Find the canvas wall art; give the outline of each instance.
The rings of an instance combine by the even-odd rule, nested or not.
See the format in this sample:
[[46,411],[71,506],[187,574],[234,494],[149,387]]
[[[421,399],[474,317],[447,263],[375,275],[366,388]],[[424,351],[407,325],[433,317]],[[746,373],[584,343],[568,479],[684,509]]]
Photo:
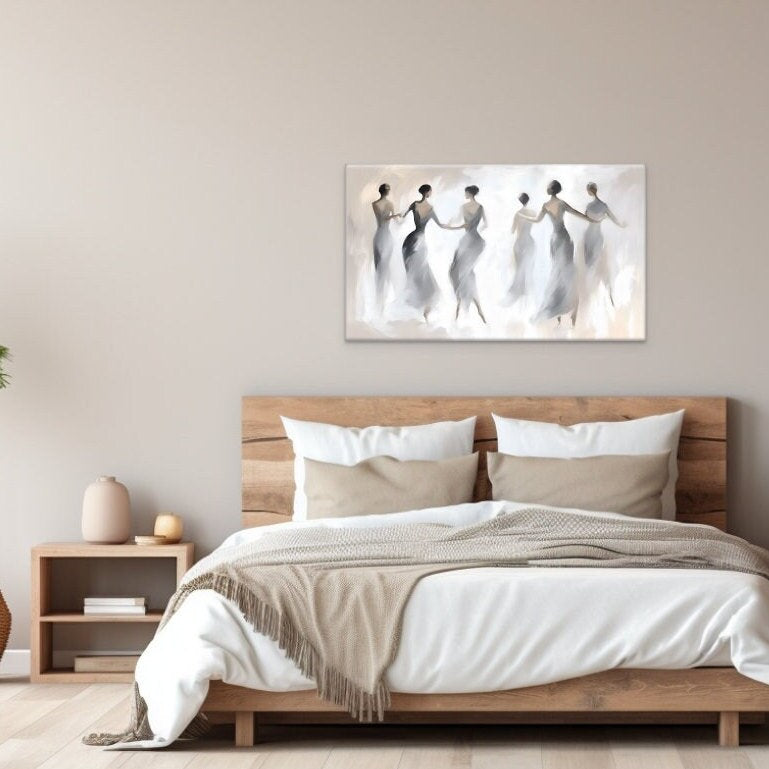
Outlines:
[[643,165],[545,165],[412,166],[407,165],[347,166],[346,177],[346,336],[352,340],[643,340],[645,336],[645,169]]

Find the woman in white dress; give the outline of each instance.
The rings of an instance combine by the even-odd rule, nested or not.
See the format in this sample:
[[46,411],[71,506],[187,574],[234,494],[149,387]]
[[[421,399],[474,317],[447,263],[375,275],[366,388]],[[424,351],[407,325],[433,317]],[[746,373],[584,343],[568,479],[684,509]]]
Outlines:
[[535,216],[533,211],[527,207],[530,198],[528,194],[524,192],[517,197],[522,206],[514,215],[511,233],[516,237],[513,247],[513,259],[515,270],[514,279],[508,291],[506,305],[510,306],[526,295],[530,283],[535,251],[535,243],[531,234],[532,220]]
[[378,189],[380,197],[371,204],[376,218],[377,227],[373,240],[373,251],[377,300],[381,305],[390,276],[391,260],[394,244],[392,233],[390,229],[390,221],[400,215],[395,212],[393,203],[389,200],[390,184],[382,183]]
[[469,309],[474,304],[483,323],[487,323],[477,294],[477,287],[474,268],[485,247],[485,241],[477,229],[481,223],[487,226],[484,208],[476,199],[479,189],[476,185],[470,185],[464,189],[467,200],[460,211],[463,221],[459,228],[464,228],[465,232],[458,245],[449,271],[449,275],[457,300],[455,319],[458,319],[461,308]]
[[415,229],[407,235],[402,244],[402,253],[406,276],[406,302],[421,312],[425,320],[437,299],[439,288],[429,264],[425,235],[426,226],[432,220],[440,227],[446,229],[456,229],[440,223],[429,200],[433,190],[430,185],[424,184],[419,187],[420,199],[411,203],[406,212],[402,214],[403,219],[411,212],[414,220]]
[[550,243],[551,271],[543,302],[533,321],[538,322],[556,317],[559,325],[563,314],[570,314],[573,328],[576,321],[579,303],[579,296],[574,258],[574,245],[570,235],[565,226],[564,219],[565,214],[569,213],[588,222],[593,221],[590,217],[575,209],[566,202],[557,197],[563,188],[558,180],[553,180],[548,184],[547,191],[551,198],[545,202],[537,216],[521,215],[525,219],[537,224],[548,214],[553,227]]
[[626,224],[618,220],[605,202],[597,197],[598,188],[596,182],[589,182],[586,189],[589,195],[593,198],[586,207],[585,213],[591,220],[584,234],[584,256],[586,276],[586,289],[589,294],[599,288],[602,283],[606,286],[610,303],[614,307],[610,273],[601,225],[602,221],[607,218],[619,227],[624,228]]

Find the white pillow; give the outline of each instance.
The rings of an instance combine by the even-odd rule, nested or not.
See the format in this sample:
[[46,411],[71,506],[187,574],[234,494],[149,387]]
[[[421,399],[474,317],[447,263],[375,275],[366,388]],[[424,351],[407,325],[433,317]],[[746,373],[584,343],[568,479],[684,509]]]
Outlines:
[[472,454],[476,417],[458,421],[448,421],[422,425],[399,427],[374,426],[363,428],[352,428],[281,417],[287,436],[292,442],[295,456],[294,469],[295,490],[293,520],[306,520],[307,498],[304,491],[305,475],[304,458],[346,465],[352,465],[375,456],[388,455],[400,460],[439,460]]
[[678,476],[677,455],[684,410],[675,412],[632,420],[609,422],[593,422],[564,426],[553,423],[507,418],[492,414],[496,427],[499,452],[519,456],[552,457],[558,458],[583,457],[612,454],[648,454],[670,451],[668,482],[662,491],[662,518],[674,521],[676,512],[675,486]]

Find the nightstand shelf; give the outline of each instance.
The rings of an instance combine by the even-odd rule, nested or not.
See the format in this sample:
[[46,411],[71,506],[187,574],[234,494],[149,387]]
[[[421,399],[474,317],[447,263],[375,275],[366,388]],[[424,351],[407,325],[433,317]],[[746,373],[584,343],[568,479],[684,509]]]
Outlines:
[[129,622],[152,623],[159,623],[162,616],[162,610],[150,610],[144,615],[119,615],[115,614],[91,615],[86,615],[82,613],[55,613],[40,616],[39,621],[43,623],[114,623]]
[[[165,559],[173,561],[174,581],[165,576],[166,588],[160,597],[156,596],[152,604],[157,607],[172,594],[182,577],[194,562],[194,545],[190,543],[157,546],[117,545],[91,545],[83,543],[50,543],[36,546],[32,550],[31,680],[35,682],[73,682],[88,683],[133,681],[133,673],[111,672],[76,673],[71,667],[54,667],[54,628],[61,626],[80,626],[88,634],[96,632],[96,627],[137,625],[149,629],[160,622],[163,610],[155,608],[142,615],[128,615],[110,614],[88,615],[72,608],[80,606],[91,588],[77,587],[77,580],[69,580],[68,575],[58,574],[58,583],[64,583],[65,598],[56,600],[53,582],[54,570],[72,569],[68,564],[81,559],[96,559],[109,561],[113,559],[137,559],[136,566],[140,567],[144,559]],[[58,584],[58,592],[62,594],[62,584]],[[134,590],[133,594],[144,594]]]
[[76,672],[71,668],[55,668],[43,671],[37,681],[50,683],[131,683],[134,679],[134,673],[117,673],[113,672],[107,673],[96,672],[84,673]]

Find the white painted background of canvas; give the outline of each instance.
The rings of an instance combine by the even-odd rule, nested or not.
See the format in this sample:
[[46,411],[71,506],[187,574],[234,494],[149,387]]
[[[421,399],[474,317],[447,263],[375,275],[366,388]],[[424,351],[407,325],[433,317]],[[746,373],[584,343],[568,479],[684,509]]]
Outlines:
[[[636,340],[645,339],[645,168],[640,165],[543,165],[412,166],[408,165],[346,167],[347,339],[585,339]],[[537,212],[547,197],[545,188],[552,178],[560,179],[564,189],[559,196],[582,212],[590,199],[585,187],[591,180],[598,184],[599,196],[628,227],[622,230],[606,219],[601,226],[611,262],[616,309],[612,309],[603,286],[589,298],[582,297],[575,330],[566,317],[559,328],[554,320],[534,325],[528,321],[537,309],[549,275],[549,241],[552,228],[547,218],[530,230],[537,246],[533,298],[522,301],[512,308],[501,307],[501,299],[513,276],[512,250],[514,238],[510,231],[521,191],[530,194],[529,208]],[[416,189],[425,182],[433,186],[431,201],[441,222],[459,223],[459,209],[465,201],[464,188],[475,183],[480,189],[477,199],[485,206],[489,229],[480,231],[487,245],[475,269],[480,297],[488,325],[484,325],[474,310],[455,321],[456,301],[447,273],[462,231],[447,231],[430,224],[426,231],[429,261],[441,290],[440,301],[426,323],[401,300],[406,277],[399,245],[413,228],[412,216],[391,224],[395,245],[391,266],[394,280],[383,315],[377,309],[374,281],[372,241],[376,226],[371,204],[378,196],[377,188],[384,182],[391,184],[390,197],[398,213],[419,197]],[[575,245],[575,258],[581,273],[584,221],[567,214],[566,223]]]

